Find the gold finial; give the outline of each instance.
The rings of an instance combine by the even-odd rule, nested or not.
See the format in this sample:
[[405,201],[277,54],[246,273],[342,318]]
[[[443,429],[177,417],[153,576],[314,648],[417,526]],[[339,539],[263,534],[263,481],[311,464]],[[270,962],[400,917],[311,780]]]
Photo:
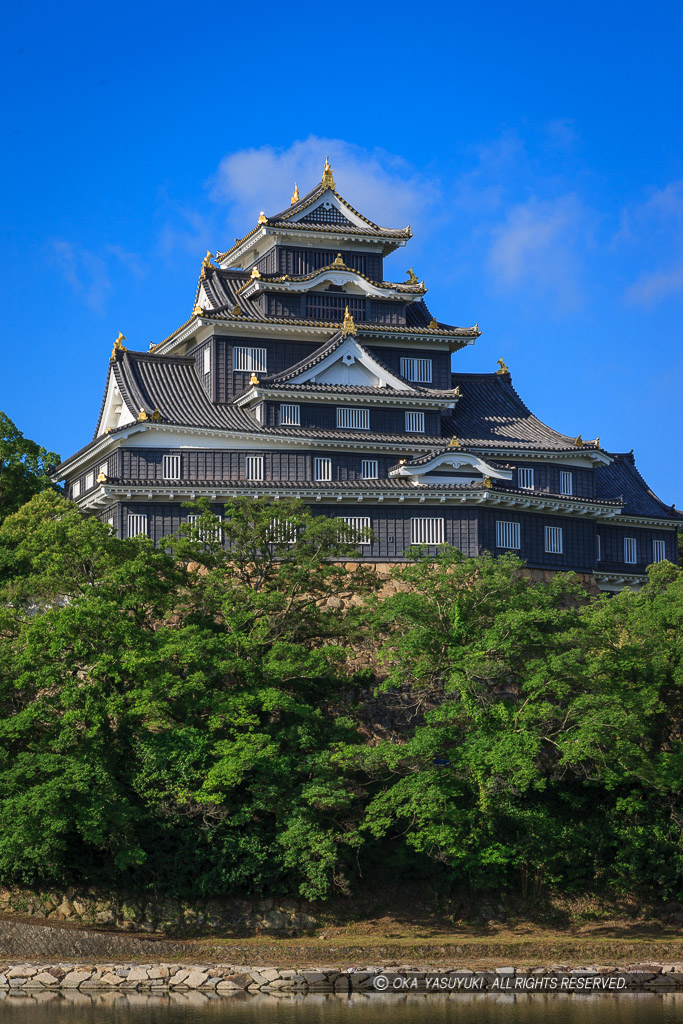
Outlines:
[[496,371],[496,375],[509,375],[510,373],[509,369],[502,358],[497,360],[498,366],[499,364],[500,369]]
[[411,266],[406,272],[408,279],[406,283],[414,284],[418,284],[418,279]]
[[263,210],[259,213],[258,224],[262,224],[267,222],[267,218]]
[[201,276],[204,276],[207,268],[211,267],[211,262],[213,258],[211,253],[208,249],[202,263]]
[[144,409],[140,409],[139,414],[138,412],[137,420],[141,422],[146,421],[148,420],[148,416],[145,410]]
[[596,448],[600,448],[600,436],[597,436],[594,442],[594,444]]
[[335,188],[335,183],[332,168],[329,162],[329,156],[327,156],[321,181],[323,185],[334,190]]
[[155,347],[153,342],[150,341],[148,351],[153,351],[151,350]]
[[128,339],[120,332],[119,332],[112,349],[111,358],[115,359],[117,352],[123,351],[127,351],[126,347],[121,343]]
[[338,253],[333,263],[333,266],[345,267],[345,264],[341,253]]
[[486,475],[483,479],[482,486],[487,489],[491,489],[493,485],[490,475]]
[[583,447],[584,443],[581,434],[579,434],[576,439],[574,443],[575,448],[576,447]]
[[252,373],[250,377],[249,383],[254,386],[256,386],[259,384],[259,380],[258,376],[254,373]]
[[203,312],[202,308],[198,302],[196,302],[193,308],[193,315],[198,316],[202,316]]
[[242,315],[242,311],[240,306],[236,304],[232,310],[232,315],[235,316],[240,316]]
[[432,329],[438,328],[438,324],[435,318],[432,318],[428,325],[429,328]]
[[291,197],[290,201],[290,205],[294,205],[299,199],[299,191],[297,185],[295,181],[294,191]]
[[348,304],[345,309],[345,313],[342,328],[342,336],[351,335],[357,335],[357,329],[353,317],[349,311]]
[[462,398],[462,391],[459,385],[456,387],[454,392],[456,397],[460,398],[461,396]]
[[261,274],[257,267],[255,265],[252,269],[251,274],[251,278],[252,280],[257,279],[261,279]]
[[98,483],[101,483],[106,482],[107,478],[106,474],[102,470],[98,475],[96,479]]
[[405,458],[399,460],[399,465],[403,465],[405,464],[407,460]]
[[450,439],[449,443],[449,447],[459,447],[460,443],[456,436],[455,435]]
[[157,422],[161,421],[162,415],[156,406],[151,416],[152,421]]

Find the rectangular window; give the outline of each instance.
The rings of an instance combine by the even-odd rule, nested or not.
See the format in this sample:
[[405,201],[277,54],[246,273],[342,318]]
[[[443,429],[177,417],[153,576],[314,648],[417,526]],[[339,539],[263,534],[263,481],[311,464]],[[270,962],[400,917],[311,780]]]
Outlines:
[[[371,540],[363,535],[370,530],[370,517],[339,517],[341,522],[351,529],[358,537],[357,542],[359,546],[370,546]],[[353,536],[344,538],[350,543],[356,542],[356,537],[352,535]]]
[[85,481],[85,490],[92,488],[94,484],[94,471],[91,471],[86,474]]
[[561,527],[545,526],[545,553],[563,554],[563,531]]
[[164,455],[162,459],[162,478],[174,480],[180,479],[180,455]]
[[405,412],[405,430],[409,433],[424,433],[425,425],[424,412]]
[[661,562],[666,559],[666,548],[664,540],[653,540],[653,563]]
[[520,523],[516,522],[496,521],[496,547],[508,550],[515,550],[521,548],[520,533]]
[[102,475],[106,478],[107,474],[107,470],[108,464],[109,463],[105,462],[98,467],[98,475]]
[[421,358],[407,358],[401,357],[400,362],[400,375],[411,382],[432,383],[432,360]]
[[259,403],[256,407],[254,413],[256,419],[259,423],[263,423],[263,403]]
[[[221,527],[217,524],[214,528],[205,529],[198,528],[197,536],[200,541],[205,542],[216,542],[221,540]],[[200,514],[188,514],[187,519],[188,525],[193,526],[199,522]],[[218,516],[219,520],[223,517]]]
[[573,476],[571,471],[560,471],[560,494],[567,495],[573,495]]
[[300,425],[300,406],[297,404],[280,404],[280,425]]
[[378,460],[367,460],[363,459],[361,467],[361,479],[378,479]]
[[250,347],[234,347],[234,361],[233,365],[234,371],[249,372],[267,372],[267,350],[264,348]]
[[75,499],[80,495],[81,491],[81,485],[80,481],[75,481],[72,487],[72,497]]
[[336,413],[336,424],[337,428],[370,430],[370,413],[369,409],[346,408],[337,408]]
[[534,468],[518,468],[518,487],[521,489],[534,489]]
[[131,538],[140,535],[148,535],[148,522],[146,514],[129,514],[127,516],[127,537]]
[[208,346],[204,349],[203,356],[203,371],[205,375],[209,373],[211,368],[211,354],[210,349]]
[[637,545],[636,538],[624,538],[624,563],[636,564],[637,560]]
[[596,559],[598,563],[602,560],[601,555],[601,539],[600,535],[596,535]]
[[314,461],[314,477],[315,481],[332,481],[332,459],[327,457],[316,457]]
[[252,481],[263,481],[264,477],[264,461],[263,456],[246,456],[246,479]]
[[444,518],[413,518],[411,521],[411,544],[416,545],[437,545],[444,544]]
[[273,518],[271,521],[271,536],[270,543],[277,544],[286,544],[290,545],[296,543],[296,525],[292,522],[286,519]]

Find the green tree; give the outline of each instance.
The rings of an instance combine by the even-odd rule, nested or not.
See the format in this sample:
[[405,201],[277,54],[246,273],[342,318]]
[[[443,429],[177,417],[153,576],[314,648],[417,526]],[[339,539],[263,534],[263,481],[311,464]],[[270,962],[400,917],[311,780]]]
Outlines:
[[61,462],[59,456],[25,437],[6,414],[0,411],[0,522],[7,516],[16,511],[35,494],[54,487],[47,473],[48,468]]

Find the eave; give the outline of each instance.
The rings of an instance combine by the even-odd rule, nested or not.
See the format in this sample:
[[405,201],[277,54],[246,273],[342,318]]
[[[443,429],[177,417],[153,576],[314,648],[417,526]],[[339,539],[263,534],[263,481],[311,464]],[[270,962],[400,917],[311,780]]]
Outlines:
[[241,408],[262,400],[319,404],[352,404],[373,407],[377,405],[419,407],[429,410],[438,411],[455,408],[458,398],[454,395],[452,400],[428,396],[409,391],[401,395],[394,393],[385,396],[375,392],[368,394],[348,392],[306,391],[287,388],[269,388],[258,386],[254,386],[234,400],[234,405]]

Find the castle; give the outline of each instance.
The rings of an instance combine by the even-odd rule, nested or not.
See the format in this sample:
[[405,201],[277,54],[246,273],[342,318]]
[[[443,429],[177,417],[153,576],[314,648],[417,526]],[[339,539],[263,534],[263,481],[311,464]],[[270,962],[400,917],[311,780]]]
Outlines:
[[296,186],[288,207],[272,216],[261,213],[255,226],[229,249],[203,259],[191,318],[147,352],[128,351],[120,334],[113,347],[95,439],[60,465],[55,474],[80,507],[111,523],[121,537],[146,534],[157,543],[193,516],[183,504],[205,496],[220,516],[225,500],[239,496],[303,499],[315,514],[337,517],[359,532],[358,558],[369,561],[400,561],[415,543],[435,552],[442,543],[452,544],[468,556],[513,550],[532,568],[573,570],[593,575],[602,590],[641,584],[647,564],[665,559],[676,562],[678,513],[655,496],[637,471],[632,453],[610,453],[596,440],[562,435],[535,418],[518,395],[504,361],[494,373],[452,373],[452,354],[479,338],[478,326],[458,327],[437,320],[425,304],[425,286],[410,269],[404,282],[385,281],[384,260],[411,240],[411,228],[384,228],[357,211],[337,190],[328,160],[320,182],[301,198]]

